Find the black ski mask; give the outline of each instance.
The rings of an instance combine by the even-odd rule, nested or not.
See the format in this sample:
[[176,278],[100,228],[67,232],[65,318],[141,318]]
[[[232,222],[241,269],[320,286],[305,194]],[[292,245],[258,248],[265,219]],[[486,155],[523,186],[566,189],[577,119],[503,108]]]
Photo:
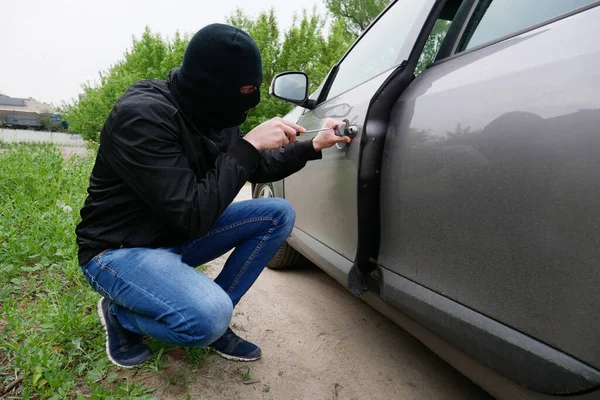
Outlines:
[[[260,86],[262,82],[262,64],[260,52],[256,44],[248,34],[236,28],[222,24],[213,24],[203,28],[192,37],[186,50],[181,67],[172,72],[171,77],[173,93],[183,112],[198,127],[205,126],[220,129],[239,125],[245,121],[248,111],[260,103]],[[244,94],[240,89],[250,86],[257,87],[252,93]]]

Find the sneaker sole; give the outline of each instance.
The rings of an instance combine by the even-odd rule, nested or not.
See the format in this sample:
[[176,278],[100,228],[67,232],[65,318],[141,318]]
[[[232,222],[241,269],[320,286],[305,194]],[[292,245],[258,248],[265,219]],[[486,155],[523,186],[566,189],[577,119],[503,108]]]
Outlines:
[[107,356],[110,362],[116,366],[129,369],[136,367],[137,366],[129,366],[123,365],[114,360],[111,356],[109,350],[109,344],[107,328],[107,324],[105,320],[104,315],[102,308],[102,303],[103,297],[97,302],[97,310],[105,335],[105,348]]
[[253,358],[244,358],[230,355],[222,353],[217,350],[215,350],[217,354],[218,354],[222,357],[228,360],[234,361],[249,362],[255,361],[261,359],[261,354],[257,357]]

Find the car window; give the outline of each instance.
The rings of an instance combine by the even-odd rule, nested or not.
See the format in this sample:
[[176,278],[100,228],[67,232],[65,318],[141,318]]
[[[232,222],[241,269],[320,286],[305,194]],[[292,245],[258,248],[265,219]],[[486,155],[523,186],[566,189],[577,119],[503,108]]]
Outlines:
[[597,0],[554,0],[550,1],[530,0],[484,0],[479,3],[461,41],[458,51],[463,51],[532,26],[591,3]]
[[402,47],[412,28],[419,14],[427,2],[423,0],[399,0],[381,16],[360,39],[342,61],[326,99],[330,99],[394,67],[400,63],[399,57]]

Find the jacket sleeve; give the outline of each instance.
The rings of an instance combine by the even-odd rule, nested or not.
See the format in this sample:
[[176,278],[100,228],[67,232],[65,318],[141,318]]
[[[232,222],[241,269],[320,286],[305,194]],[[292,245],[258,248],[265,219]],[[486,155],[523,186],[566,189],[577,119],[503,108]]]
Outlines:
[[214,166],[202,179],[197,179],[182,150],[175,122],[170,114],[159,105],[151,104],[125,104],[117,108],[115,122],[101,141],[101,146],[109,164],[124,182],[129,187],[155,212],[157,217],[190,237],[200,237],[206,234],[233,200],[248,179],[248,171],[254,170],[260,161],[260,153],[253,149],[254,153],[239,143],[235,143],[227,152],[218,156]]
[[320,151],[315,151],[311,140],[307,141],[297,142],[288,145],[278,150],[262,151],[260,162],[248,180],[253,183],[265,183],[278,181],[302,169],[308,161],[321,159],[322,155]]

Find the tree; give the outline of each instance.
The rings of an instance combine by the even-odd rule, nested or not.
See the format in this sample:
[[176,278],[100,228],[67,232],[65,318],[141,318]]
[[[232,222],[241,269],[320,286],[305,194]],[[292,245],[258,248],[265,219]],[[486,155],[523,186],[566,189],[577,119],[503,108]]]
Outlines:
[[152,33],[150,29],[146,28],[140,39],[134,37],[131,50],[127,51],[122,59],[105,71],[99,73],[99,83],[95,85],[89,84],[83,85],[83,93],[79,95],[78,99],[69,104],[63,104],[61,111],[65,114],[65,118],[69,123],[70,132],[80,133],[87,140],[97,140],[100,131],[109,113],[120,96],[135,82],[145,79],[166,79],[170,69],[181,64],[188,39],[177,33],[172,41],[165,40],[158,34]]
[[364,31],[378,14],[389,4],[391,0],[326,0],[326,4],[327,8],[335,18],[347,21],[347,28],[350,33],[357,36]]
[[45,131],[54,132],[58,131],[62,128],[60,122],[55,120],[50,113],[43,113],[39,115],[40,128]]
[[[291,28],[286,32],[282,47],[281,54],[277,64],[280,71],[303,71],[309,76],[310,84],[309,91],[311,92],[317,88],[335,63],[340,59],[354,40],[352,36],[347,34],[346,24],[340,20],[329,21],[326,17],[319,15],[314,8],[310,16],[305,9],[300,19],[296,16],[293,21]],[[323,35],[328,22],[330,22],[327,36]]]
[[[267,119],[284,115],[291,110],[292,106],[268,96],[269,86],[273,78],[277,73],[290,70],[306,72],[310,79],[309,91],[315,90],[335,63],[343,54],[354,40],[354,36],[350,33],[346,21],[337,19],[331,21],[313,9],[311,13],[305,10],[294,18],[292,25],[283,34],[279,29],[274,10],[262,12],[255,18],[249,18],[239,8],[227,19],[228,23],[248,32],[259,46],[263,61],[263,84],[260,89],[261,93],[261,103],[251,111],[246,122],[242,126],[242,131],[247,132]],[[86,139],[97,140],[99,132],[112,108],[121,95],[135,82],[144,79],[166,79],[170,69],[180,65],[189,40],[177,33],[172,40],[166,40],[147,28],[139,39],[134,37],[131,49],[125,53],[123,58],[107,70],[99,73],[99,83],[83,85],[83,92],[76,100],[62,106],[62,112],[69,123],[69,130],[81,134]],[[328,23],[330,29],[325,29]]]

